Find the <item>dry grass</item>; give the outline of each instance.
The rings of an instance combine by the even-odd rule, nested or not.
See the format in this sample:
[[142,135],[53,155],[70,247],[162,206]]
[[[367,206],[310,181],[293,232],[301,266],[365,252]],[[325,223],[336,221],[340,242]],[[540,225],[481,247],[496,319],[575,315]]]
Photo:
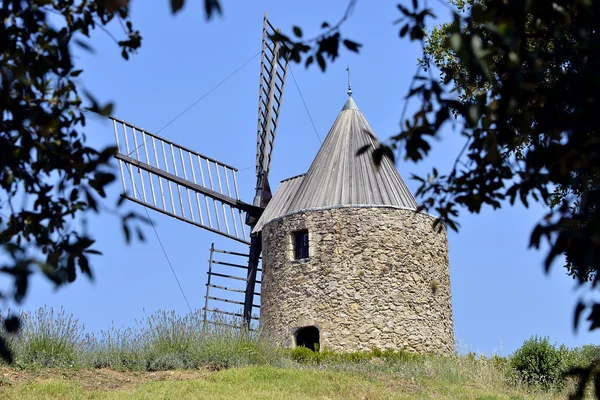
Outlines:
[[[95,335],[86,333],[82,324],[62,311],[55,313],[50,309],[41,309],[37,313],[25,315],[22,333],[8,342],[15,354],[16,364],[12,367],[0,368],[0,399],[82,399],[229,398],[310,398],[337,399],[354,398],[377,399],[391,398],[408,399],[434,398],[445,399],[563,399],[573,387],[571,382],[542,389],[526,384],[511,366],[510,357],[477,357],[472,353],[443,357],[432,355],[418,355],[400,351],[373,351],[344,354],[330,352],[325,349],[317,354],[301,347],[292,351],[275,348],[258,337],[255,332],[206,325],[198,312],[181,317],[172,312],[158,312],[137,323],[133,328],[111,328]],[[590,346],[590,357],[595,355],[599,348]],[[567,354],[584,356],[584,350]]]
[[87,391],[106,391],[131,389],[148,382],[181,381],[204,378],[212,374],[208,369],[192,371],[166,371],[144,372],[119,371],[107,369],[88,369],[78,370],[52,369],[20,370],[9,368],[1,368],[0,373],[0,393],[7,388],[21,388],[33,385],[61,382],[70,385],[79,386]]
[[482,400],[503,399],[559,399],[565,396],[537,393],[503,387],[491,388],[476,382],[467,385],[449,382],[443,378],[397,377],[393,374],[369,374],[311,369],[285,368],[257,366],[215,371],[202,370],[194,371],[132,372],[105,370],[84,370],[67,372],[60,370],[27,371],[1,370],[3,384],[0,388],[0,398],[19,400],[42,399],[206,399],[421,399],[427,398],[444,399],[478,399]]

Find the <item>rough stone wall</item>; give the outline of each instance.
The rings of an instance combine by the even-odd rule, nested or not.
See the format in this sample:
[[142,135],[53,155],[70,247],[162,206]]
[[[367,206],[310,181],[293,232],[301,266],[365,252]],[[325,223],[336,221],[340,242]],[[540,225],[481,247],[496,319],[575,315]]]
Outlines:
[[[344,352],[389,348],[420,352],[448,353],[454,351],[454,339],[446,232],[439,233],[432,229],[432,217],[408,210],[374,207],[348,207],[300,212],[270,222],[263,228],[263,264],[261,298],[261,329],[264,336],[280,346],[290,347],[294,345],[294,333],[300,327],[313,325],[319,327],[321,348]],[[309,259],[293,260],[293,232],[308,228],[309,236]]]

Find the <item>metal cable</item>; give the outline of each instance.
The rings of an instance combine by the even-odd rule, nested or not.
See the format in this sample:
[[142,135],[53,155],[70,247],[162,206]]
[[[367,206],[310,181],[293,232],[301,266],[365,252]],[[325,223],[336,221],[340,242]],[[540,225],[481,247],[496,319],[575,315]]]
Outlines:
[[[247,61],[235,70],[225,78],[203,95],[195,101],[183,111],[161,128],[155,133],[157,134],[166,128],[182,116],[202,100],[210,94],[229,79],[256,58],[256,57],[262,53],[260,51],[254,55]],[[146,141],[131,151],[128,155],[129,156],[145,144],[149,139],[146,139]]]
[[294,74],[291,65],[289,65],[290,71],[296,87],[299,93],[309,118],[311,122],[316,135],[320,143],[322,143],[322,141],[316,127],[311,115],[304,98],[297,82]]
[[[189,302],[186,296],[182,287],[172,264],[155,226],[146,207],[143,207],[146,213],[156,236],[160,246],[164,254],[169,266],[178,286],[181,293],[187,305],[191,314],[193,312]],[[137,188],[134,186],[132,181],[132,187],[134,187],[139,197],[141,197],[139,192]],[[127,164],[125,164],[129,170],[131,167]]]
[[155,133],[159,133],[175,121],[192,108],[199,102],[215,90],[234,75],[252,61],[252,60],[262,53],[259,51],[246,62],[234,71],[224,79],[206,93],[198,99],[182,112],[161,128]]

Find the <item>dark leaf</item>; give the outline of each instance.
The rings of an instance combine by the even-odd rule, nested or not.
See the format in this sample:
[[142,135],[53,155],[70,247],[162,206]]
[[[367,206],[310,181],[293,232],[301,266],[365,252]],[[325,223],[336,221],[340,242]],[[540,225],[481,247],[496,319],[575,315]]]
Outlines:
[[114,106],[113,103],[108,103],[98,110],[98,114],[99,114],[102,116],[108,117],[109,116],[112,114]]
[[574,314],[574,328],[575,332],[577,330],[580,317],[582,311],[586,308],[584,304],[580,301],[579,301],[576,307]]
[[218,14],[222,14],[220,3],[218,0],[205,0],[205,11],[207,19],[209,19],[213,16],[214,12],[217,12]]
[[7,317],[4,321],[4,329],[9,333],[17,333],[20,329],[21,325],[19,317],[15,315],[14,315]]
[[170,1],[171,5],[171,9],[173,14],[177,13],[184,5],[184,1],[186,0],[172,0]]
[[142,230],[138,227],[136,227],[136,232],[138,239],[140,242],[144,242],[145,240],[145,236]]
[[322,54],[321,53],[317,53],[316,58],[317,58],[317,62],[322,71],[325,72],[326,68],[326,63],[324,58]]
[[590,323],[590,327],[589,329],[590,331],[595,329],[600,328],[600,303],[597,303],[593,304],[592,309],[587,319]]
[[368,151],[368,150],[372,148],[372,145],[370,144],[366,145],[365,145],[358,150],[356,154],[358,156],[363,154]]
[[74,43],[83,49],[91,53],[93,53],[95,52],[94,48],[85,42],[79,39],[74,39]]
[[348,50],[355,52],[359,52],[359,49],[362,45],[347,39],[343,41],[343,43]]
[[268,37],[275,42],[282,42],[287,43],[292,41],[285,35],[279,32],[276,32]]
[[372,159],[375,166],[379,168],[381,164],[383,157],[383,152],[381,146],[379,146],[374,149],[372,153]]
[[103,253],[97,250],[91,249],[87,249],[89,250],[85,250],[84,253],[96,255],[102,255]]
[[420,40],[424,38],[425,36],[425,32],[421,27],[417,26],[413,26],[411,30],[410,31],[410,36],[411,40]]
[[407,23],[401,28],[400,33],[399,32],[400,37],[404,37],[408,32],[409,28],[409,24]]
[[29,278],[30,270],[24,271],[19,271],[15,277],[15,281],[16,291],[14,295],[14,298],[17,303],[21,303],[25,297],[25,295],[27,292],[29,282]]
[[67,282],[71,283],[75,281],[76,279],[75,258],[76,257],[72,254],[68,257],[67,261],[66,270],[65,268]]
[[405,15],[407,16],[411,16],[412,14],[406,7],[401,4],[397,4],[398,9]]
[[124,222],[122,225],[123,232],[125,236],[126,243],[130,243],[131,239],[131,235],[130,230],[126,223]]
[[425,182],[425,179],[413,174],[411,175],[411,179],[416,180],[420,182]]
[[86,199],[88,207],[93,210],[96,211],[98,210],[97,203],[93,196],[93,195],[89,190],[85,190]]
[[307,68],[313,63],[314,59],[315,58],[311,55],[306,59],[305,66]]
[[81,272],[86,275],[91,279],[93,279],[93,275],[91,270],[89,266],[89,262],[87,258],[83,255],[79,255],[78,262]]
[[395,158],[393,152],[390,147],[382,144],[381,144],[373,150],[372,158],[375,165],[378,167],[380,166],[382,162],[384,157],[387,157],[393,164]]
[[9,364],[13,364],[13,357],[9,349],[8,348],[7,343],[4,337],[0,336],[0,356],[3,360]]
[[298,38],[302,38],[303,33],[300,27],[296,26],[293,26],[293,31],[294,35],[298,37]]

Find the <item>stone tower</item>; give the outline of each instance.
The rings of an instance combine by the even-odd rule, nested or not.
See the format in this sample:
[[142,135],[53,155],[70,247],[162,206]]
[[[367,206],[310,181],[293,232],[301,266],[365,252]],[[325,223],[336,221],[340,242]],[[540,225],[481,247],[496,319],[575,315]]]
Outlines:
[[345,352],[388,348],[422,352],[447,353],[454,351],[454,341],[446,232],[432,229],[433,217],[415,211],[417,204],[392,162],[385,157],[377,169],[368,153],[358,156],[357,151],[366,145],[376,146],[379,142],[351,96],[339,114],[307,173],[283,181],[255,227],[254,233],[262,232],[263,260],[260,319],[262,334],[273,343],[287,347],[302,345]]

